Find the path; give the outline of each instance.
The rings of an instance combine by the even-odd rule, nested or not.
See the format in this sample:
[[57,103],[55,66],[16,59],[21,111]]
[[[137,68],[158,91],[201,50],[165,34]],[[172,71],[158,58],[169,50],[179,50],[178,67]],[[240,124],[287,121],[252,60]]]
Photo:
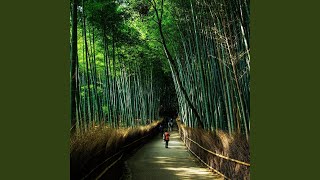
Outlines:
[[160,135],[153,139],[136,152],[136,153],[125,162],[128,175],[127,179],[138,180],[173,180],[180,179],[207,180],[223,180],[222,177],[212,172],[207,168],[201,165],[198,161],[187,149],[184,144],[181,140],[177,131],[173,131],[171,134],[169,144],[169,148],[165,148],[164,143]]

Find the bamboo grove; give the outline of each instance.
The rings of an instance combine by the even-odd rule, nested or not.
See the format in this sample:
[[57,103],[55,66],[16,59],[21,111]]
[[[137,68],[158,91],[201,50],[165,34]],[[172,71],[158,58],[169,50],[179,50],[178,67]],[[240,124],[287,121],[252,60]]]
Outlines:
[[[149,0],[156,14],[158,24],[164,50],[168,58],[176,88],[179,104],[180,115],[182,120],[187,126],[194,127],[199,127],[213,131],[218,129],[230,132],[230,134],[234,132],[245,134],[248,140],[250,129],[250,83],[250,56],[249,52],[250,48],[249,43],[249,2],[246,0],[179,0],[168,3],[163,0],[159,1]],[[164,35],[164,9],[171,9],[171,15],[174,17],[175,35],[168,33]]]
[[[230,133],[235,132],[240,132],[245,133],[248,139],[250,128],[250,119],[249,106],[250,88],[249,84],[250,80],[249,72],[250,68],[249,41],[249,15],[248,2],[241,0],[215,0],[183,1],[181,0],[176,2],[176,6],[175,13],[178,18],[176,25],[178,29],[181,43],[180,46],[174,49],[175,58],[179,71],[179,75],[192,100],[202,119],[204,128],[213,130],[218,129],[226,130]],[[196,126],[197,122],[192,120],[195,118],[190,108],[186,106],[185,99],[177,87],[177,92],[179,99],[181,117],[186,124],[192,127]]]
[[159,107],[160,103],[159,90],[159,86],[155,72],[159,71],[160,66],[158,66],[160,60],[152,52],[152,48],[142,42],[139,38],[139,33],[127,23],[128,18],[117,2],[109,0],[104,1],[92,0],[83,0],[79,2],[75,0],[72,3],[71,25],[72,24],[71,50],[72,106],[72,130],[79,133],[84,132],[93,127],[102,125],[114,128],[123,127],[131,127],[148,124],[159,117]]
[[159,110],[161,106],[161,99],[167,99],[164,90],[170,83],[162,81],[167,73],[171,76],[178,101],[179,115],[183,123],[190,127],[200,127],[210,131],[221,130],[231,133],[235,132],[245,134],[248,139],[250,132],[250,83],[249,0],[243,0],[81,0],[71,0],[71,56],[72,126],[80,132],[101,123],[114,128],[123,126],[127,127],[140,125],[144,125],[159,117]]

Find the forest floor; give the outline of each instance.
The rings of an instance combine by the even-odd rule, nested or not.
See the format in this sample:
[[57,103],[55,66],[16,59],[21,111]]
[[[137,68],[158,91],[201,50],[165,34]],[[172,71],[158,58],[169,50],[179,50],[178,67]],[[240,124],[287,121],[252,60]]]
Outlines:
[[177,129],[169,133],[171,133],[169,144],[169,148],[165,148],[165,143],[160,135],[160,134],[145,145],[124,162],[125,168],[124,172],[125,176],[121,179],[130,180],[160,180],[167,179],[171,180],[182,179],[189,179],[206,180],[208,179],[223,180],[223,178],[217,174],[211,171],[203,165],[189,152],[180,138]]

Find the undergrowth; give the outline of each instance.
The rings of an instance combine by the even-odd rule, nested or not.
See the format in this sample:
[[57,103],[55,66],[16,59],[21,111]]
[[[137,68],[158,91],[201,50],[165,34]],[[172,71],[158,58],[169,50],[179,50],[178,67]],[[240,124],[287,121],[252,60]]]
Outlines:
[[186,138],[187,137],[193,140],[199,144],[206,149],[218,154],[250,164],[250,160],[249,143],[244,135],[238,133],[234,133],[230,135],[226,132],[219,130],[213,131],[206,131],[202,129],[191,128],[184,126],[178,119],[177,123],[179,128],[179,132],[182,139],[189,148],[201,159],[207,164],[213,168],[217,170],[223,174],[227,177],[232,179],[243,180],[250,180],[250,167],[227,160],[209,153],[198,146]]
[[158,132],[157,129],[161,121],[155,121],[148,125],[139,127],[131,128],[120,128],[116,129],[107,127],[97,127],[93,128],[82,134],[74,135],[71,137],[70,144],[70,173],[71,179],[80,179],[87,175],[93,168],[102,162],[107,158],[112,156],[121,150],[123,146],[125,146],[145,136]]

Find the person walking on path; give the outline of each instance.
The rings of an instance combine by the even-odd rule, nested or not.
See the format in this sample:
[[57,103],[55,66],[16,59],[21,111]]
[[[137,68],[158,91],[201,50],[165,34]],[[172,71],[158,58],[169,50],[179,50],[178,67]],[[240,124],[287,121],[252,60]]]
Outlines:
[[159,127],[160,136],[160,138],[163,133],[163,127],[161,123]]
[[165,131],[164,135],[163,133],[163,138],[165,142],[165,148],[168,148],[168,145],[170,133],[166,130]]
[[173,123],[172,117],[171,119],[170,117],[168,124],[169,131],[172,131]]

